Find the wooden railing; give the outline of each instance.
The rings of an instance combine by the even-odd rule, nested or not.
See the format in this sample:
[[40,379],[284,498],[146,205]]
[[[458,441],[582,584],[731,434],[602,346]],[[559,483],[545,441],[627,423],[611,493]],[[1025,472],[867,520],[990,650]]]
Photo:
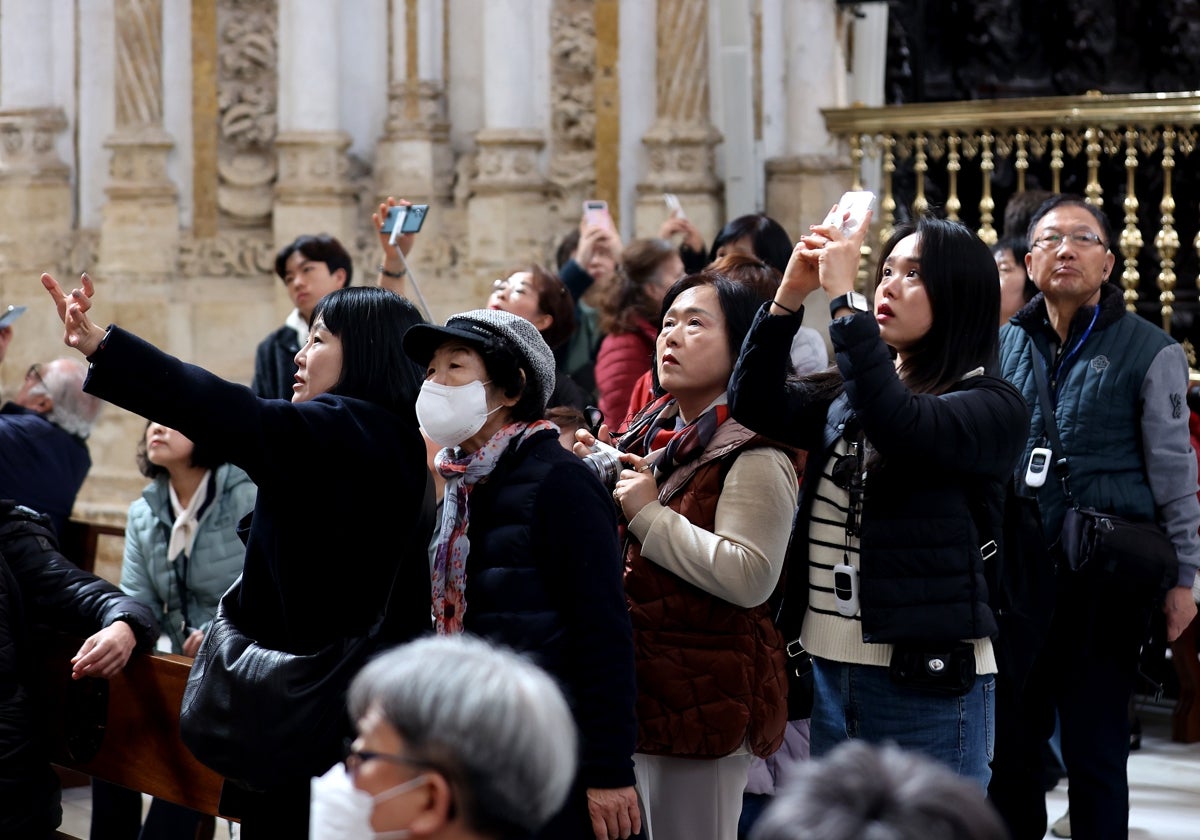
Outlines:
[[879,242],[886,240],[898,218],[931,211],[974,225],[983,241],[995,243],[1002,203],[1010,196],[1031,187],[1080,194],[1107,213],[1117,236],[1119,282],[1124,289],[1127,307],[1159,320],[1167,331],[1193,339],[1197,313],[1196,275],[1200,268],[1200,154],[1196,154],[1200,122],[1200,92],[1107,96],[1094,92],[1084,96],[935,103],[867,108],[828,109],[823,112],[829,132],[847,143],[858,188],[876,190]]

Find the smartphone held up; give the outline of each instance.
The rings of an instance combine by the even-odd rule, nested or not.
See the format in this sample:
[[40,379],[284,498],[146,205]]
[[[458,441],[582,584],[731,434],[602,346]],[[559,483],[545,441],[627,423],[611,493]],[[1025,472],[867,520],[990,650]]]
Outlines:
[[873,191],[848,191],[843,194],[835,207],[826,218],[822,224],[839,226],[843,235],[848,236],[857,230],[863,222],[868,211],[872,208],[875,198]]
[[612,228],[613,224],[606,200],[588,200],[583,202],[583,216],[585,225],[589,227],[596,226]]
[[22,305],[9,305],[6,310],[0,311],[0,329],[7,327],[15,321],[26,311],[26,307]]
[[393,244],[398,236],[420,232],[430,205],[420,204],[418,205],[395,205],[390,208],[380,228],[380,234],[391,234],[390,243]]

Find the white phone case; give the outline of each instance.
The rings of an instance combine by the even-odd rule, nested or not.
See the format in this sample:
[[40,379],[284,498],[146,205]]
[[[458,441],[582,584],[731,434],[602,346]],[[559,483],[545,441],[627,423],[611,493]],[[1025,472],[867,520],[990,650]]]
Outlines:
[[874,193],[870,191],[847,191],[841,196],[835,209],[826,218],[823,224],[837,224],[842,218],[845,213],[849,212],[849,217],[840,225],[843,235],[849,235],[856,231],[864,220],[867,212],[873,205],[875,197]]

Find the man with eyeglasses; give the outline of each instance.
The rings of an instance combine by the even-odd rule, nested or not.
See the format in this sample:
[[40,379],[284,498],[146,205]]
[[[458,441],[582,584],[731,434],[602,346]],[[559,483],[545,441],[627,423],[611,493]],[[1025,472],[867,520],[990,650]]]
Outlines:
[[75,359],[63,358],[46,363],[32,365],[27,371],[22,385],[14,400],[0,407],[0,499],[9,499],[49,516],[57,533],[61,535],[73,508],[77,494],[92,464],[86,440],[100,412],[101,401],[83,391],[87,365]]
[[[1110,227],[1103,213],[1078,196],[1058,195],[1043,203],[1031,220],[1026,268],[1040,292],[1001,329],[1001,373],[1021,391],[1033,410],[1026,451],[1014,478],[1015,506],[1029,526],[1022,530],[1019,555],[1008,557],[1033,575],[1051,561],[1069,503],[1059,467],[1040,477],[1035,449],[1050,449],[1049,464],[1066,463],[1069,491],[1078,504],[1139,521],[1156,522],[1170,539],[1179,561],[1177,579],[1161,603],[1168,639],[1174,640],[1197,615],[1191,589],[1200,558],[1200,503],[1197,499],[1197,462],[1190,446],[1186,401],[1188,367],[1183,347],[1153,323],[1125,310],[1122,290],[1107,281],[1115,263]],[[1139,597],[1096,570],[1073,572],[1060,561],[1058,573],[1043,573],[1030,592],[1041,601],[1045,639],[1026,640],[1032,670],[1010,669],[1008,695],[998,685],[996,749],[990,793],[1016,840],[1043,838],[1046,828],[1041,747],[1052,733],[1057,710],[1067,773],[1071,830],[1079,838],[1126,838],[1128,830],[1128,786],[1126,768],[1130,742],[1128,705],[1134,689],[1140,648],[1147,636],[1155,604],[1150,596]],[[1051,429],[1042,418],[1053,411]]]

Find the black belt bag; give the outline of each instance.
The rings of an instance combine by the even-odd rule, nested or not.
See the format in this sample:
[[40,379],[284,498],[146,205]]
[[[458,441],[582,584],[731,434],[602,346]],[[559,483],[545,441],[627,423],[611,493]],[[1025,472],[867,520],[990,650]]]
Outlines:
[[974,645],[969,642],[956,642],[944,645],[936,645],[913,643],[899,643],[894,645],[889,668],[889,676],[893,683],[915,690],[946,696],[963,696],[974,687],[976,676]]

